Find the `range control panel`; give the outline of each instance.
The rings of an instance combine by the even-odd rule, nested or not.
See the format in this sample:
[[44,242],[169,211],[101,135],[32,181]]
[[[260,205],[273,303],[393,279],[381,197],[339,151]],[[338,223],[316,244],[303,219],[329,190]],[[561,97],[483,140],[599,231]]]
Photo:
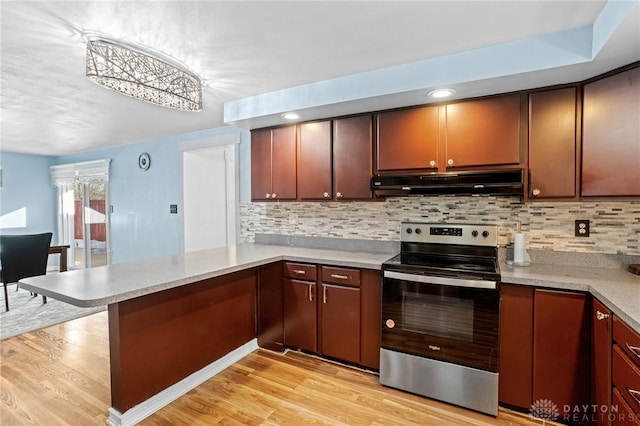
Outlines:
[[488,246],[497,247],[498,233],[497,225],[475,224],[455,224],[433,223],[411,222],[403,222],[401,225],[401,242],[414,242],[436,244],[450,244],[467,245]]

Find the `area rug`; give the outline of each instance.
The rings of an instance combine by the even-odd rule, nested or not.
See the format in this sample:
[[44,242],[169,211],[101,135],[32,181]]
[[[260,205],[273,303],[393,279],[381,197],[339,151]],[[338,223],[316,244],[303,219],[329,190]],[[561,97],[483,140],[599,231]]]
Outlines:
[[29,291],[23,290],[15,291],[15,284],[8,287],[10,311],[5,313],[4,291],[0,287],[0,334],[0,340],[15,336],[26,332],[35,330],[89,315],[106,310],[106,306],[87,308],[78,307],[47,297],[47,303],[43,305],[41,296],[32,297]]

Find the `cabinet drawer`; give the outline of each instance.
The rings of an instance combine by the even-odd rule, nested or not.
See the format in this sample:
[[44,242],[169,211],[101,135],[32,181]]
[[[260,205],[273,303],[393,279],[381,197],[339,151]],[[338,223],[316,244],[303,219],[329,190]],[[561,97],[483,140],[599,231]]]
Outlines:
[[640,335],[634,331],[622,321],[615,316],[614,315],[613,328],[613,339],[637,366],[640,367]]
[[618,345],[614,345],[613,354],[613,383],[634,412],[640,413],[640,368],[633,364]]
[[618,410],[609,417],[613,419],[613,424],[617,426],[640,426],[640,419],[639,415],[635,414],[631,408],[622,397],[619,391],[615,388],[613,388],[612,399],[612,407]]
[[305,264],[301,263],[297,263],[285,262],[284,273],[285,277],[299,279],[307,280],[316,281],[317,277],[317,270],[316,265]]
[[334,267],[330,267],[322,266],[322,281],[326,283],[343,284],[343,285],[359,287],[361,279],[359,269],[342,268]]

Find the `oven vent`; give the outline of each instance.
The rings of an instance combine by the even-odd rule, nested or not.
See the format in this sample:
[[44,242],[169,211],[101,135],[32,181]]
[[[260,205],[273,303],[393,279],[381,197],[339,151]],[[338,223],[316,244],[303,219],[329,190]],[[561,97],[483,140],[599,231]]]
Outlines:
[[374,175],[371,180],[371,188],[376,197],[407,196],[450,195],[470,195],[523,196],[523,169],[503,169],[500,170],[464,171],[454,172],[398,175]]

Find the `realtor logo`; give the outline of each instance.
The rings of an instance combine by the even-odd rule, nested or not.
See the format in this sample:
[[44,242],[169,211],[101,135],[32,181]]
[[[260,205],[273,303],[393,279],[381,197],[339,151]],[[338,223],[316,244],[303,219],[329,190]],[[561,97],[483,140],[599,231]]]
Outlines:
[[530,415],[534,418],[545,420],[555,421],[559,418],[560,414],[557,407],[551,400],[545,399],[539,399],[534,402],[530,407]]

